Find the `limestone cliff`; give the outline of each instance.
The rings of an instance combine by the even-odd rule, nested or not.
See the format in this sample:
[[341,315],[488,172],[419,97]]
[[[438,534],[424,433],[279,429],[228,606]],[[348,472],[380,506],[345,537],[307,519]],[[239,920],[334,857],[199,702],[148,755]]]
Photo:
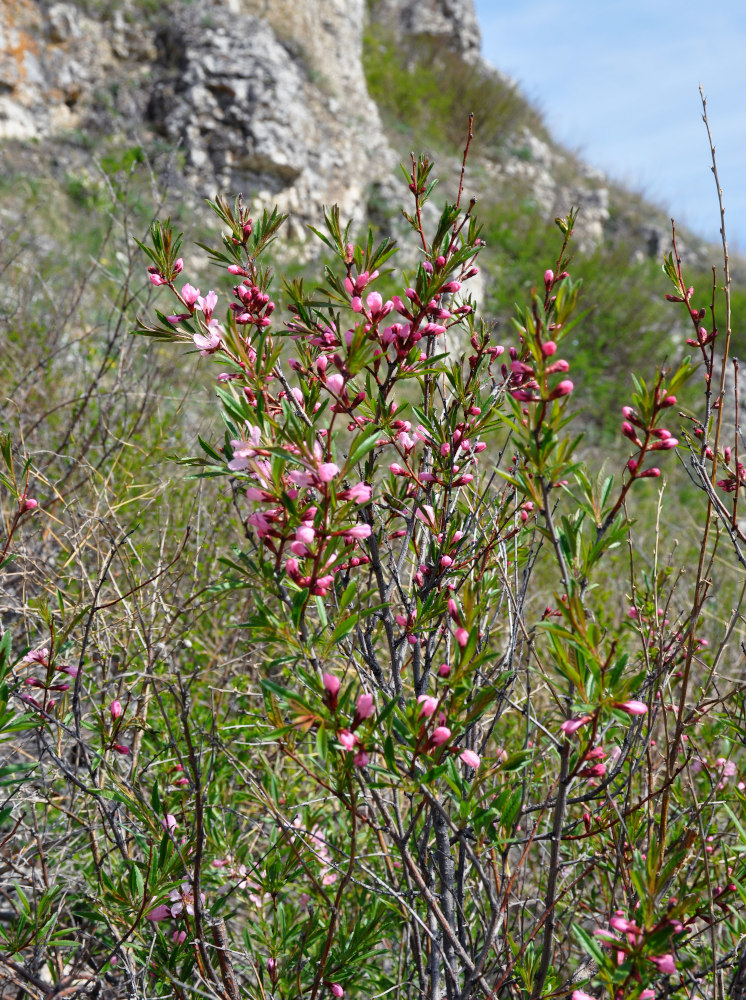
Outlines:
[[[198,195],[242,191],[291,213],[291,232],[301,235],[305,221],[318,222],[322,205],[339,204],[344,215],[360,218],[367,212],[367,195],[375,184],[387,194],[402,150],[393,151],[377,108],[367,90],[362,58],[366,16],[398,38],[427,39],[488,74],[500,74],[481,63],[479,26],[472,0],[345,0],[176,0],[160,5],[148,0],[2,0],[0,7],[0,140],[41,159],[56,154],[69,136],[82,136],[94,147],[101,141],[165,141],[182,156],[184,178]],[[483,178],[493,187],[519,181],[549,218],[573,204],[582,208],[578,232],[582,249],[602,240],[610,221],[610,195],[605,179],[524,126],[500,157],[484,160]],[[659,232],[652,227],[636,236],[642,253],[658,250]]]

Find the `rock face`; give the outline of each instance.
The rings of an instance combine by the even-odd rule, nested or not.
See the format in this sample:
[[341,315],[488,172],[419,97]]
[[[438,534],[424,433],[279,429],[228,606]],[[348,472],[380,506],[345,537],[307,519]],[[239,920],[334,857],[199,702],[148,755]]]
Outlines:
[[466,58],[480,58],[481,35],[473,0],[375,0],[371,5],[371,16],[374,21],[385,25],[399,35],[426,36],[440,41]]
[[[377,108],[367,92],[362,59],[363,32],[366,16],[400,38],[423,37],[498,76],[499,72],[481,63],[479,27],[473,0],[265,0],[172,0],[155,9],[141,0],[0,0],[0,141],[44,141],[53,152],[66,137],[81,136],[90,144],[103,135],[139,143],[155,132],[181,152],[186,180],[199,195],[241,191],[291,213],[290,229],[300,236],[307,221],[318,222],[322,206],[338,203],[344,216],[361,217],[371,191],[385,192],[388,205],[397,159],[387,141]],[[518,185],[549,217],[578,204],[582,210],[577,229],[581,248],[590,249],[609,234],[609,191],[604,178],[526,128],[507,143],[508,153],[483,165],[491,186]],[[641,254],[653,253],[660,242],[652,231],[638,233]],[[401,198],[400,178],[391,199]]]
[[[376,170],[387,167],[390,155],[376,107],[367,94],[362,69],[363,1],[347,3],[347,19],[321,0],[297,6],[296,16],[280,2],[272,6],[272,19],[284,28],[282,36],[257,15],[216,3],[206,16],[204,6],[184,8],[157,33],[158,79],[152,88],[146,114],[149,120],[173,142],[182,144],[187,156],[187,174],[198,189],[258,192],[259,201],[276,203],[299,219],[318,217],[322,204],[337,203],[348,214],[364,203],[364,192]],[[327,16],[313,37],[309,24],[324,6]],[[313,39],[310,47],[302,49],[297,37]],[[334,24],[344,24],[344,31],[334,35]]]
[[376,109],[367,92],[361,61],[365,0],[214,0],[192,5],[174,1],[153,24],[143,24],[134,0],[94,18],[74,3],[45,4],[40,0],[4,0],[0,10],[0,139],[36,140],[72,132],[139,134],[146,127],[161,133],[185,152],[186,174],[200,194],[213,195],[217,189],[259,192],[259,200],[273,201],[300,221],[318,217],[322,205],[337,203],[347,215],[365,205],[364,192],[374,176],[395,166]]

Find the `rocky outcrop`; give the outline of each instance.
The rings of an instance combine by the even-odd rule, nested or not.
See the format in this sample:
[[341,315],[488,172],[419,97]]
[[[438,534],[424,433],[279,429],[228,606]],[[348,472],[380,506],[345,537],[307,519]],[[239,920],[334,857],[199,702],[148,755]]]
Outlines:
[[[214,4],[207,19],[203,8],[182,8],[157,34],[158,58],[147,110],[148,120],[172,141],[183,146],[187,159],[187,176],[200,189],[257,192],[259,201],[275,203],[298,219],[318,218],[322,204],[337,203],[347,215],[364,203],[364,192],[376,172],[393,165],[376,107],[368,96],[362,71],[363,0],[348,4],[344,30],[331,43],[322,75],[320,68],[325,43],[317,39],[311,48],[301,47],[298,37],[306,38],[306,20],[322,2],[305,4],[293,22],[289,13],[280,36],[268,21],[246,12],[236,13],[224,4]],[[336,21],[327,10],[326,32],[331,38]],[[280,2],[272,13],[282,23]]]
[[200,194],[213,195],[217,189],[252,192],[292,213],[297,222],[319,217],[321,206],[337,202],[347,215],[364,205],[363,193],[374,176],[395,166],[376,109],[367,92],[362,65],[363,0],[270,0],[216,0],[190,5],[175,1],[146,23],[133,0],[94,18],[75,3],[44,4],[39,0],[4,0],[0,10],[0,139],[29,140],[62,138],[71,133],[141,135],[147,128],[161,133],[185,153],[187,178]]
[[[87,144],[105,135],[147,145],[149,135],[163,136],[182,157],[186,182],[198,195],[240,191],[291,213],[290,231],[302,235],[306,221],[318,222],[322,206],[338,203],[344,215],[362,219],[370,191],[389,192],[395,204],[401,196],[400,178],[392,192],[396,161],[367,90],[362,62],[363,34],[366,16],[399,38],[420,38],[506,81],[497,71],[481,63],[479,26],[472,0],[280,0],[172,0],[157,8],[137,0],[0,0],[0,141],[44,142],[54,155],[67,136],[83,136]],[[581,249],[592,249],[611,232],[610,193],[605,177],[525,127],[482,170],[492,188],[511,186],[534,201],[549,217],[576,205],[581,208],[577,231]],[[661,241],[655,225],[647,217],[636,241],[643,255],[659,251]]]
[[422,36],[439,41],[467,59],[480,59],[481,35],[473,0],[373,0],[370,6],[371,19],[375,22],[384,25],[399,36]]

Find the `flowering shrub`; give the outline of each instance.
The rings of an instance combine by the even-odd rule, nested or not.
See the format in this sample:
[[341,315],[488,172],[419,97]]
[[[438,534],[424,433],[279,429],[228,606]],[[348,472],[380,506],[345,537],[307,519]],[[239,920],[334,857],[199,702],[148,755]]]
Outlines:
[[[695,369],[688,359],[636,381],[621,420],[618,471],[594,474],[580,454],[571,352],[579,285],[568,264],[575,215],[558,220],[558,255],[540,266],[532,299],[501,338],[479,315],[469,290],[482,244],[473,202],[446,204],[432,234],[423,226],[423,207],[433,193],[432,164],[423,156],[405,171],[413,205],[407,216],[421,259],[410,275],[392,272],[393,244],[355,241],[332,208],[317,234],[329,257],[320,286],[286,280],[278,308],[264,259],[284,220],[276,211],[254,220],[240,198],[211,204],[225,230],[208,257],[231,282],[228,291],[198,289],[170,224],[153,224],[146,273],[166,305],[135,332],[196,351],[213,370],[224,440],[200,440],[201,456],[186,461],[196,477],[223,481],[236,510],[235,549],[213,591],[242,606],[237,643],[240,668],[227,683],[218,660],[156,675],[147,663],[136,686],[105,699],[70,660],[75,627],[98,602],[71,623],[47,613],[47,634],[11,662],[20,722],[49,781],[67,790],[80,882],[67,901],[50,882],[33,904],[17,889],[2,961],[27,992],[46,989],[26,958],[32,942],[42,941],[54,985],[151,996],[278,997],[603,997],[723,996],[725,977],[742,984],[744,826],[743,695],[735,643],[745,587],[729,610],[708,611],[717,558],[740,554],[738,452],[721,447],[725,395],[714,388],[716,317],[708,331],[674,257],[666,268],[698,331],[707,410],[700,415],[680,410],[676,394]],[[701,538],[691,580],[636,545],[631,508],[675,468],[678,455],[702,490]],[[33,503],[12,476],[4,482],[18,504],[6,538]],[[55,922],[62,912],[79,934],[61,938]],[[10,670],[10,639],[5,633],[3,669]]]

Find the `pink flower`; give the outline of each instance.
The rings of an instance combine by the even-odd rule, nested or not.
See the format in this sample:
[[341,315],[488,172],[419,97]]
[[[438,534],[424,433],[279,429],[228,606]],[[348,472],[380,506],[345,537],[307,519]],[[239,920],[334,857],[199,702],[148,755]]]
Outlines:
[[169,919],[172,915],[171,910],[168,905],[162,903],[145,916],[147,919],[153,922],[157,922]]
[[46,646],[35,650],[30,650],[23,658],[22,662],[31,663],[38,663],[43,666],[48,666],[50,651]]
[[435,514],[432,506],[423,504],[421,508],[418,508],[415,512],[415,517],[424,523],[431,531],[435,531]]
[[660,972],[668,975],[673,974],[677,971],[672,953],[666,955],[650,957],[650,959],[657,967]]
[[572,995],[572,1000],[596,1000],[596,998],[592,996],[581,990],[575,990]]
[[574,388],[574,384],[570,379],[561,381],[549,395],[550,399],[558,398],[570,394]]
[[212,289],[205,297],[199,296],[196,300],[196,307],[202,311],[206,322],[210,321],[217,302],[217,294]]
[[460,758],[466,765],[475,769],[479,767],[481,760],[480,756],[471,750],[466,749],[461,752]]
[[199,349],[202,356],[206,356],[216,352],[220,348],[223,329],[217,320],[211,320],[208,327],[208,333],[205,335],[198,333],[193,335],[193,339],[195,346]]
[[568,735],[574,734],[580,728],[588,722],[591,721],[591,716],[586,715],[572,719],[567,720],[559,727],[563,732]]
[[368,524],[359,524],[347,529],[344,533],[344,537],[346,541],[362,540],[370,537],[372,530],[371,526]]
[[323,675],[323,683],[324,687],[331,697],[336,697],[340,689],[341,683],[340,679],[334,675],[325,672]]
[[438,699],[424,694],[419,696],[417,700],[421,704],[420,713],[420,717],[429,717],[433,715],[437,708],[438,704]]
[[449,664],[444,662],[438,668],[438,674],[440,677],[445,678],[449,676],[451,669]]
[[454,634],[456,641],[460,648],[465,648],[468,643],[469,639],[469,634],[465,628],[461,627],[456,630]]
[[121,704],[118,700],[114,700],[111,705],[109,710],[112,720],[115,720],[119,718],[123,715],[123,708]]
[[[195,900],[194,896],[193,887],[187,883],[183,883],[179,888],[171,891],[170,896],[173,905],[171,907],[171,915],[175,917],[185,910],[189,916],[194,916],[194,904]],[[200,899],[203,906],[206,899],[204,893],[200,893]]]
[[326,377],[326,387],[336,395],[340,395],[344,387],[345,381],[343,375],[337,373],[333,373]]
[[370,717],[375,713],[373,695],[369,693],[364,693],[359,696],[357,704],[356,713],[360,720],[363,720]]
[[173,833],[177,827],[177,821],[174,815],[168,814],[160,821],[165,830],[170,833]]
[[24,493],[19,499],[20,512],[23,513],[36,509],[38,505],[38,501],[32,498],[27,498]]
[[342,987],[337,983],[333,983],[330,988],[332,995],[337,998],[340,998],[344,996],[344,991]]
[[367,503],[371,498],[371,487],[363,483],[359,483],[349,489],[338,494],[340,499],[353,501],[358,504]]
[[438,726],[433,731],[430,738],[430,741],[433,746],[441,746],[451,738],[451,730],[445,726]]
[[355,756],[353,759],[356,766],[361,767],[365,767],[369,762],[369,758],[365,750],[361,749]]
[[642,933],[640,928],[633,922],[617,914],[610,919],[610,926],[614,929],[622,933],[627,933],[635,935],[638,935]]
[[183,299],[188,308],[193,309],[198,299],[200,298],[201,294],[200,290],[188,283],[183,285],[181,293]]
[[648,988],[642,991],[639,995],[638,1000],[654,1000],[656,994],[654,990]]
[[305,523],[296,528],[295,539],[305,545],[310,545],[314,541],[315,535],[314,529]]
[[356,736],[347,729],[339,730],[338,737],[339,741],[345,751],[352,751],[358,741]]
[[643,715],[647,713],[648,709],[646,704],[637,700],[630,700],[623,702],[614,702],[614,707],[619,709],[633,716]]
[[324,463],[319,467],[318,472],[319,479],[323,483],[328,483],[338,475],[340,471],[339,467],[333,463]]
[[186,931],[177,929],[173,932],[172,938],[173,942],[178,945],[183,944],[186,939],[187,935]]

